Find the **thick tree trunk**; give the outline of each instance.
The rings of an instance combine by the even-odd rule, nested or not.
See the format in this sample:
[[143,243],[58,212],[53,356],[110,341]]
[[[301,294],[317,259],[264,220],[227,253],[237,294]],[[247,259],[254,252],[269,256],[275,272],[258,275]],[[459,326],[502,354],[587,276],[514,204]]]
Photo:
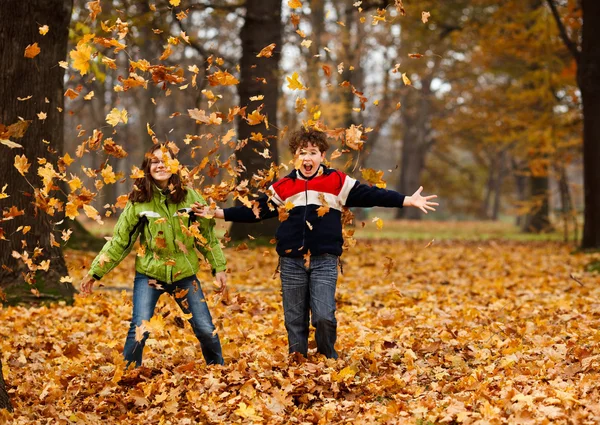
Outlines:
[[[0,240],[0,284],[9,302],[31,302],[62,299],[71,300],[74,292],[73,285],[60,283],[60,278],[68,274],[60,245],[51,243],[51,233],[60,242],[60,237],[55,224],[61,219],[59,211],[50,216],[39,206],[54,197],[55,191],[50,190],[47,196],[40,194],[38,188],[43,186],[38,175],[38,158],[44,158],[51,164],[55,164],[63,149],[63,113],[63,84],[64,70],[57,63],[66,59],[68,29],[73,1],[57,0],[33,1],[8,0],[3,2],[0,12],[0,121],[5,126],[18,122],[20,117],[31,122],[22,139],[15,139],[24,149],[9,150],[6,146],[0,146],[0,182],[7,185],[8,198],[0,200],[0,206],[5,214],[13,206],[25,214],[0,222],[6,240]],[[31,165],[25,179],[14,166],[15,155],[25,155]],[[12,254],[27,252],[34,265],[43,266],[35,271]],[[24,57],[26,46],[38,42],[40,53],[32,59]],[[38,26],[46,24],[51,30],[44,36],[39,35]],[[35,296],[26,280],[33,282],[40,296]],[[30,226],[29,232],[23,233],[19,226]],[[46,113],[46,120],[38,119],[39,112]],[[44,261],[50,261],[48,271],[43,267]],[[39,255],[33,255],[36,248]]]
[[582,248],[586,249],[591,248],[600,249],[600,169],[598,165],[600,161],[600,3],[596,0],[582,0],[583,13],[582,46],[578,68],[578,81],[581,92],[583,107],[584,134],[583,140],[584,184],[584,199],[585,203],[583,236],[582,241]]
[[6,409],[12,412],[13,408],[10,401],[8,393],[6,389],[6,383],[5,383],[2,371],[2,354],[0,350],[0,409]]
[[[237,153],[237,157],[247,169],[239,176],[240,182],[247,179],[252,186],[254,175],[260,170],[269,169],[272,162],[278,162],[277,135],[277,104],[279,100],[279,63],[282,44],[281,0],[247,0],[246,5],[246,15],[244,24],[240,34],[242,47],[241,70],[241,79],[238,88],[240,106],[248,105],[247,113],[250,113],[264,103],[261,113],[267,116],[269,123],[268,129],[263,125],[251,126],[243,119],[238,119],[238,139],[248,139],[248,144]],[[279,223],[277,219],[271,219],[257,224],[235,223],[231,226],[230,235],[233,240],[246,239],[250,233],[253,236],[272,237]],[[257,142],[249,139],[252,132],[256,133],[260,132],[269,144],[270,158],[265,158],[257,153],[265,150],[265,142]],[[264,47],[275,42],[276,47],[271,58],[255,57]],[[264,100],[249,102],[249,97],[264,95]],[[266,85],[261,81],[266,78]]]

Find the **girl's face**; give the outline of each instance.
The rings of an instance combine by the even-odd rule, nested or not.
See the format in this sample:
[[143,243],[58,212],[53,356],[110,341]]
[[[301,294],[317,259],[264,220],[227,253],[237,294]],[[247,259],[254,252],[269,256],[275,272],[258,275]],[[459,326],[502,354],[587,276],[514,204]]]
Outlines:
[[299,169],[305,177],[311,177],[316,174],[318,170],[320,165],[323,161],[325,157],[325,152],[320,152],[318,147],[308,143],[307,147],[301,147],[297,149],[296,154],[300,161],[300,167]]
[[166,167],[165,162],[172,159],[169,152],[164,153],[161,149],[157,149],[157,150],[153,152],[153,156],[150,162],[150,173],[156,185],[162,189],[167,188],[169,180],[172,174]]

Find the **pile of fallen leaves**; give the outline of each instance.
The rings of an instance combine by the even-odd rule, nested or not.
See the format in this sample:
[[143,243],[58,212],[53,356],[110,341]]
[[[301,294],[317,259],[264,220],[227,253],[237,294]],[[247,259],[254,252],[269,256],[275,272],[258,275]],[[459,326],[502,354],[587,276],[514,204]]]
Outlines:
[[[131,312],[131,283],[133,275],[133,255],[103,280],[105,287],[87,298],[77,298],[75,305],[32,308],[10,307],[1,309],[3,364],[15,413],[2,416],[16,423],[98,424],[293,423],[385,423],[438,424],[565,423],[592,424],[600,422],[600,279],[597,273],[584,271],[587,263],[600,260],[600,254],[573,254],[569,246],[557,243],[479,242],[438,242],[360,241],[344,258],[344,273],[338,285],[339,360],[329,360],[315,354],[313,340],[308,359],[288,357],[278,278],[272,278],[278,259],[272,248],[226,251],[231,269],[229,300],[215,295],[209,278],[203,285],[223,346],[226,365],[207,367],[189,325],[171,298],[162,297],[150,326],[154,330],[145,350],[143,368],[126,370],[121,354]],[[79,278],[94,255],[67,252],[72,277]]]

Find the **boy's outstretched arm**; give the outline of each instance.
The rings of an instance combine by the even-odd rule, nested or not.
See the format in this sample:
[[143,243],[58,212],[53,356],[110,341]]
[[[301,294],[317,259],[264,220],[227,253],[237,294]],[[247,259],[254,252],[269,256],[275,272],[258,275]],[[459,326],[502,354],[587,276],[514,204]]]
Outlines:
[[400,208],[406,206],[410,206],[418,208],[427,214],[427,210],[436,211],[433,207],[440,204],[430,201],[438,196],[436,195],[430,195],[425,197],[421,196],[422,186],[411,196],[404,195],[392,190],[388,190],[375,187],[360,183],[352,179],[349,182],[354,184],[348,194],[344,205],[348,207],[385,207]]
[[237,222],[254,223],[266,219],[278,216],[277,206],[265,195],[262,195],[255,200],[259,203],[255,209],[244,206],[231,207],[226,209],[216,208],[211,208],[207,205],[195,204],[192,205],[192,211],[198,216],[205,218],[216,218],[223,219],[227,221]]
[[427,210],[435,211],[435,208],[432,207],[440,205],[435,202],[429,201],[432,199],[437,198],[437,195],[422,196],[421,193],[424,187],[420,186],[415,193],[411,196],[406,196],[404,199],[403,206],[412,206],[418,208],[426,214],[429,212]]

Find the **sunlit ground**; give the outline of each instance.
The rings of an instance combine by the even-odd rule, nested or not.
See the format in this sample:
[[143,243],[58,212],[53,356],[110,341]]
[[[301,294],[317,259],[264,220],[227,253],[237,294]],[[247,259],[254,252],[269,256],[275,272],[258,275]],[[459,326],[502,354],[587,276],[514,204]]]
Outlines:
[[[586,267],[600,260],[600,254],[582,254],[573,245],[550,241],[450,240],[438,236],[453,223],[427,223],[427,230],[403,221],[397,226],[429,235],[417,240],[360,240],[344,256],[344,272],[338,283],[339,361],[327,360],[315,354],[313,342],[306,363],[288,358],[278,278],[272,278],[278,261],[272,247],[226,250],[230,268],[229,304],[213,294],[209,274],[202,271],[203,287],[222,342],[226,366],[206,367],[189,324],[179,328],[181,314],[170,298],[160,300],[141,370],[125,371],[121,354],[131,312],[130,289],[133,276],[133,254],[102,281],[105,287],[87,298],[77,298],[74,307],[4,308],[0,312],[4,372],[17,413],[6,418],[18,424],[43,423],[77,424],[312,423],[501,424],[600,423],[600,276]],[[75,282],[82,276],[95,253],[65,252]],[[482,232],[491,223],[459,223],[456,229],[470,228]],[[370,222],[362,231],[377,231]],[[382,231],[391,230],[387,220]]]

